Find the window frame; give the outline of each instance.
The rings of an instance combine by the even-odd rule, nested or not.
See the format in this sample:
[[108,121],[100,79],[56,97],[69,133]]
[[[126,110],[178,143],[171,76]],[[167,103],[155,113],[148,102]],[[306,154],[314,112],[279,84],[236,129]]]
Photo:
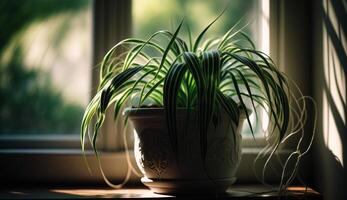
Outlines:
[[[44,139],[40,141],[45,143],[44,148],[39,144],[38,140],[35,141],[28,138],[17,139],[9,138],[0,141],[0,158],[3,165],[0,165],[2,184],[22,184],[26,183],[39,184],[45,183],[58,184],[69,184],[103,183],[96,159],[92,151],[88,149],[86,156],[94,173],[90,175],[81,155],[79,137],[69,141],[67,138],[58,138]],[[97,65],[107,51],[118,41],[130,35],[131,31],[131,1],[125,0],[93,0],[93,64]],[[121,145],[115,141],[122,141],[121,134],[113,134],[116,130],[112,117],[108,117],[102,130],[108,134],[102,134],[100,141],[100,147],[102,164],[104,167],[105,173],[111,181],[117,182],[123,179],[126,171],[125,152],[116,147]],[[260,148],[265,146],[265,141],[259,140],[255,144],[252,138],[243,139],[243,157],[237,173],[239,182],[252,182],[256,181],[255,176],[249,172],[253,171],[252,162],[257,155]],[[270,34],[271,38],[270,49],[270,54],[277,62],[277,54],[280,41],[277,36],[279,15],[279,3],[274,0],[269,0],[270,4]],[[98,82],[98,69],[92,72],[92,82],[93,94],[95,93]],[[130,181],[135,182],[139,182],[139,177],[132,175]],[[269,178],[272,180],[278,180],[279,176],[275,174]],[[132,152],[130,152],[132,163],[136,166]],[[37,148],[29,148],[34,143]],[[16,149],[16,147],[29,147],[27,148]],[[289,153],[283,150],[283,154],[287,155]],[[108,116],[113,115],[109,111]]]
[[[69,184],[104,183],[98,167],[98,163],[93,152],[88,144],[85,154],[93,174],[89,173],[86,164],[83,160],[79,135],[67,136],[33,136],[26,136],[11,137],[3,136],[0,137],[0,161],[5,164],[0,165],[1,172],[0,177],[3,181],[0,185],[5,184],[4,186],[30,183],[31,184],[40,184],[44,183],[55,184]],[[93,66],[97,66],[103,56],[116,42],[129,36],[131,32],[131,13],[125,11],[131,9],[131,1],[125,0],[92,0],[93,36],[92,42],[93,56]],[[112,134],[115,130],[112,118],[108,117],[102,130],[105,134],[101,134],[98,143],[100,151],[100,156],[105,173],[111,180],[121,180],[126,172],[126,156],[123,150],[113,148],[120,145],[115,141],[122,141],[119,139],[114,139],[115,136],[119,138],[120,134]],[[93,67],[91,89],[92,87],[92,95],[95,94],[99,80],[98,79],[98,68]],[[133,174],[130,179],[134,181],[139,181]],[[132,157],[133,165],[136,165],[132,155],[130,151],[130,157]],[[116,163],[116,169],[110,168]],[[111,115],[110,111],[107,115]]]

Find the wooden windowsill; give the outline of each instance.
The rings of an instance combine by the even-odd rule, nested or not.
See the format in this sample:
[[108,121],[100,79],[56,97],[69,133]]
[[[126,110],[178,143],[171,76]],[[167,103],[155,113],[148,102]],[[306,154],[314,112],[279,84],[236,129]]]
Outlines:
[[[97,187],[91,188],[66,188],[62,187],[58,188],[16,188],[0,189],[0,199],[115,199],[122,198],[139,199],[154,198],[158,199],[177,198],[205,198],[242,199],[278,199],[278,194],[275,192],[269,192],[269,188],[259,185],[234,185],[225,194],[213,195],[204,195],[200,194],[187,196],[159,195],[152,192],[148,189],[143,187],[118,189],[114,189]],[[305,187],[301,187],[290,187],[285,195],[284,199],[322,199],[322,196],[317,192],[309,188],[305,191]]]

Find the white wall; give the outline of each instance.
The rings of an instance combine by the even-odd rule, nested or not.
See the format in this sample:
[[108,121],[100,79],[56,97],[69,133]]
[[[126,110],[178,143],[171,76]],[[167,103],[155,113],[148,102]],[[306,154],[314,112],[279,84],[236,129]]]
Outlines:
[[347,59],[347,46],[346,42],[347,22],[347,2],[344,0],[321,0],[317,1],[312,1],[313,16],[314,22],[312,32],[314,39],[313,46],[314,92],[314,96],[318,106],[318,112],[317,135],[314,148],[315,157],[313,166],[315,173],[315,182],[318,188],[324,195],[324,199],[347,199],[347,178],[346,174],[347,154],[346,104],[346,81]]

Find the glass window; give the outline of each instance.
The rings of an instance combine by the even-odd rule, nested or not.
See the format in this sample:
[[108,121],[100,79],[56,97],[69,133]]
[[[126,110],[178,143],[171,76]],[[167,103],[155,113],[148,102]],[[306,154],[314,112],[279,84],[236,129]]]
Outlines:
[[0,55],[0,136],[28,136],[75,135],[79,133],[81,120],[85,107],[89,100],[91,81],[92,38],[91,7],[92,2],[88,0],[28,0],[24,1],[2,0],[0,4]]
[[[215,18],[216,18],[229,2],[228,0],[216,2],[209,0],[145,0],[133,0],[132,16],[133,18],[133,35],[143,39],[147,38],[156,31],[163,29],[174,31],[175,27],[184,16],[185,22],[189,24],[190,30],[194,37],[198,34]],[[269,54],[269,27],[268,23],[269,17],[269,0],[232,0],[227,10],[221,18],[210,29],[206,35],[212,37],[221,35],[226,32],[235,24],[240,21],[238,28],[244,27],[244,32],[255,42],[256,46],[264,52]],[[252,114],[251,119],[256,137],[262,137],[261,124],[256,121],[256,117]],[[248,124],[244,123],[243,137],[252,137]],[[183,38],[187,38],[183,31]],[[263,113],[259,109],[258,113]]]

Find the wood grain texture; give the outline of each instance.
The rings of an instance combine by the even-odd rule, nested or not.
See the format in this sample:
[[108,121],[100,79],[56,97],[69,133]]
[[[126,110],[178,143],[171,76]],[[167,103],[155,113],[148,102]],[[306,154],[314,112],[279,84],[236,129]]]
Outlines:
[[197,194],[181,196],[155,194],[145,187],[127,188],[116,190],[114,189],[97,187],[91,188],[62,188],[64,187],[56,188],[16,188],[0,189],[0,199],[116,199],[120,198],[131,199],[146,199],[150,198],[161,199],[175,198],[182,199],[189,199],[193,198],[204,199],[212,199],[216,198],[229,199],[262,199],[266,200],[271,199],[323,199],[319,193],[310,188],[305,191],[305,187],[299,186],[293,187],[289,187],[287,193],[282,195],[280,198],[276,192],[271,192],[272,189],[268,187],[260,185],[234,185],[225,194],[211,195],[201,195]]

